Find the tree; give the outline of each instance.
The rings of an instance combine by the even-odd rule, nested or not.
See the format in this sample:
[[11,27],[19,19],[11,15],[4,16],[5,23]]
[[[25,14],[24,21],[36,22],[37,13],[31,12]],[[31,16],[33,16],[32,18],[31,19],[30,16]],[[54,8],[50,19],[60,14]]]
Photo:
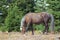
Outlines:
[[35,7],[34,7],[38,13],[39,12],[45,11],[46,12],[48,8],[49,4],[48,5],[47,0],[34,0],[35,2]]
[[[21,31],[19,30],[20,26],[20,22],[22,17],[29,12],[42,12],[43,11],[53,14],[55,19],[55,28],[57,31],[60,27],[59,28],[60,24],[60,0],[21,0],[23,1],[19,0],[0,0],[0,12],[4,14],[1,16],[0,17],[0,30],[5,31]],[[41,28],[39,27],[38,27],[39,30]],[[35,28],[37,29],[37,27]],[[39,24],[39,26],[40,26],[40,25]]]
[[9,6],[8,11],[7,9],[8,15],[6,16],[5,23],[5,27],[6,27],[8,31],[21,31],[19,30],[20,28],[20,21],[23,15],[24,15],[28,12],[30,11],[33,12],[33,7],[32,0],[28,1],[30,0],[24,0],[20,1],[22,0],[16,0],[18,1],[14,0],[12,2],[8,4]]

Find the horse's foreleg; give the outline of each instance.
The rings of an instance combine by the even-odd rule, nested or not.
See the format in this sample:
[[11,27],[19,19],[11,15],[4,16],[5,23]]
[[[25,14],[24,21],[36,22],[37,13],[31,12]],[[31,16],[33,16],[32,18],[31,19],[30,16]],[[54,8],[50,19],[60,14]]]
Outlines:
[[28,24],[27,22],[26,33],[30,25],[30,21]]
[[33,36],[34,34],[33,24],[29,25],[31,26],[32,34]]
[[34,35],[34,31],[32,26],[32,35]]

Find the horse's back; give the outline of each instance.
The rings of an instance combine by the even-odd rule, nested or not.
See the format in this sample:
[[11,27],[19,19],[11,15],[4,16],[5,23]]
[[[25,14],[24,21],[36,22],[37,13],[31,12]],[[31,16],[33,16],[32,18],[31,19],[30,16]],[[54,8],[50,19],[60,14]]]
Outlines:
[[34,23],[40,23],[42,20],[42,15],[41,17],[40,13],[29,13],[25,15],[26,19],[26,22],[29,22],[27,21]]
[[44,21],[44,19],[47,19],[49,17],[47,12],[43,12],[39,13],[28,13],[25,15],[26,21],[27,22],[38,23],[40,23]]
[[46,12],[42,12],[40,13],[28,13],[24,16],[31,18],[41,18],[44,17],[42,18],[49,17],[49,14]]

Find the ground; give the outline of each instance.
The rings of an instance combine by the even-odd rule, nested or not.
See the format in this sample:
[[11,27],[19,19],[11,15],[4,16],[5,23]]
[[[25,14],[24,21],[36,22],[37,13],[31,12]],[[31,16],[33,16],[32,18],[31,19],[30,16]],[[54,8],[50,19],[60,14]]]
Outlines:
[[23,35],[19,32],[8,32],[10,33],[6,32],[0,32],[0,40],[60,40],[60,34],[59,33],[55,34],[47,34],[49,35],[44,34],[44,35],[40,33],[35,32],[35,34],[33,35],[31,35],[31,32],[27,32],[25,35]]

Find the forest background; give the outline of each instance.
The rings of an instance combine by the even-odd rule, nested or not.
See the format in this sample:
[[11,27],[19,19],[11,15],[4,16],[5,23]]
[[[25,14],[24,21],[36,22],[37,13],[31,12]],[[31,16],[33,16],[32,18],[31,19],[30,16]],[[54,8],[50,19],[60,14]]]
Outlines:
[[[20,31],[20,23],[23,16],[29,12],[47,12],[51,14],[53,14],[55,21],[54,19],[55,27],[55,31],[60,31],[60,0],[0,0],[0,31],[4,31],[2,32],[9,31],[16,31],[14,32],[19,31]],[[35,26],[34,24],[34,29],[37,30],[41,30],[41,32],[44,28],[45,27],[41,24],[42,25],[37,25]]]

